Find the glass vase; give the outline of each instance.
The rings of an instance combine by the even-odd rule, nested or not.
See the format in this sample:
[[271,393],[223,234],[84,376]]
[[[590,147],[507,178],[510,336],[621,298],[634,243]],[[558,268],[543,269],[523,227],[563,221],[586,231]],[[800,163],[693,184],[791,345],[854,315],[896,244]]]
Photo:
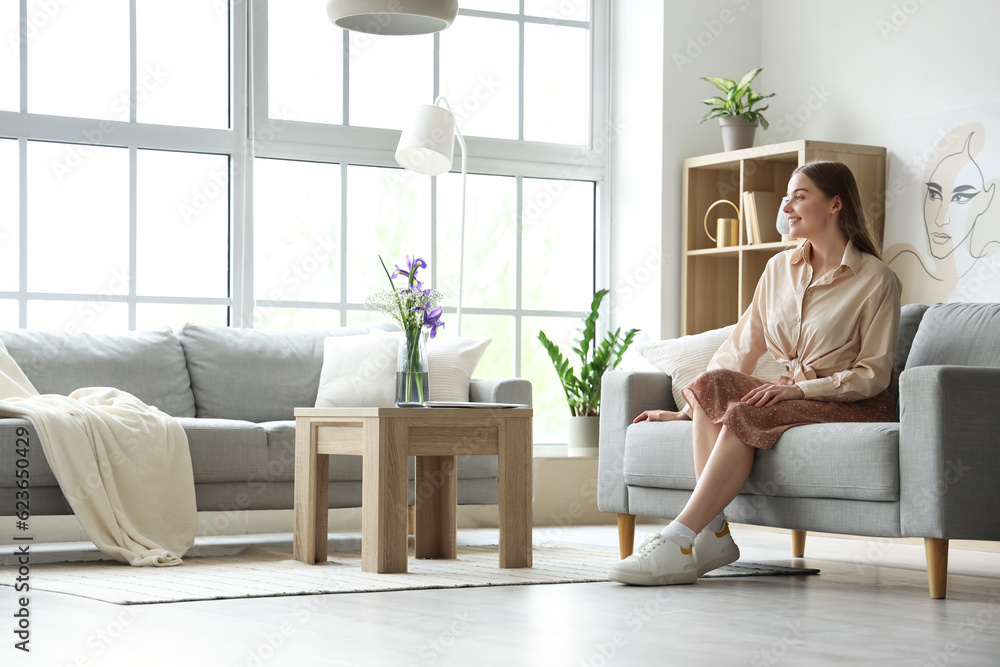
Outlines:
[[427,334],[425,330],[415,332],[406,332],[400,343],[397,360],[396,385],[396,397],[395,406],[400,407],[422,407],[424,401],[429,400],[429,377],[426,347],[427,341]]

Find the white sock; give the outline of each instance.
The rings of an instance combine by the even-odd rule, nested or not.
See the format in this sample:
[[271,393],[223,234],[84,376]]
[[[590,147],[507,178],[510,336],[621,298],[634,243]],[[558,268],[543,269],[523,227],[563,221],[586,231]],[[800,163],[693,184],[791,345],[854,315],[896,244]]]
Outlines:
[[707,525],[706,529],[711,530],[715,532],[721,531],[724,525],[726,520],[724,512],[720,512],[715,519],[714,519]]
[[666,539],[670,540],[684,548],[691,548],[696,535],[691,529],[675,520],[661,530],[661,535]]

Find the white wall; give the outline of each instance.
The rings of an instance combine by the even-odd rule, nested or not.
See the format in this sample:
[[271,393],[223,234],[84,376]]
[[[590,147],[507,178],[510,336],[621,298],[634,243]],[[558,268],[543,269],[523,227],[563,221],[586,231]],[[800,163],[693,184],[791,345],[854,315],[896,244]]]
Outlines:
[[707,109],[700,101],[713,95],[714,87],[698,78],[704,76],[740,76],[760,61],[761,6],[751,0],[704,0],[697,3],[686,0],[630,0],[613,3],[612,117],[622,122],[611,155],[612,234],[611,243],[612,326],[641,327],[640,340],[657,340],[677,335],[679,328],[681,161],[684,157],[723,150],[718,127],[713,121],[699,126],[698,121]]
[[888,146],[893,120],[1000,102],[999,43],[996,32],[1000,22],[1000,4],[994,0],[967,0],[947,2],[936,0],[824,0],[815,3],[790,0],[765,0],[763,5],[762,60],[765,70],[760,76],[768,92],[776,92],[768,118],[777,139],[813,139]]
[[[650,95],[659,95],[659,109],[645,109],[641,121],[660,114],[663,136],[644,142],[636,138],[612,148],[612,244],[613,326],[641,326],[647,339],[676,337],[679,329],[681,159],[722,150],[718,127],[713,123],[697,124],[705,107],[699,103],[715,89],[698,77],[716,75],[733,78],[756,66],[765,67],[754,86],[760,91],[777,93],[766,116],[772,125],[768,132],[758,132],[757,145],[800,138],[888,146],[893,120],[1000,102],[1000,42],[995,33],[1000,21],[1000,4],[994,0],[809,0],[708,0],[696,3],[680,0],[666,0],[663,12],[662,66],[614,68],[613,108],[626,110],[637,104],[651,104]],[[646,4],[647,0],[616,1],[614,54],[620,59],[653,56],[659,49],[638,44],[652,33],[639,11],[620,7]],[[641,291],[626,288],[646,267],[646,246],[658,242],[662,265]],[[649,194],[650,179],[628,165],[651,167],[663,183],[658,199]],[[642,86],[661,69],[663,82]],[[637,179],[631,191],[625,188],[630,178]]]

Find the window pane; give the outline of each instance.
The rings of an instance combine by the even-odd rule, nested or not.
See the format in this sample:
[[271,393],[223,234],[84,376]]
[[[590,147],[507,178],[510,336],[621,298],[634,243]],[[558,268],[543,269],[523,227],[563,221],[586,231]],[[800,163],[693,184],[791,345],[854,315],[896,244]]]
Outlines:
[[[99,294],[128,294],[129,186],[129,159],[127,149],[34,142],[28,142],[28,227],[31,231],[27,241],[28,289],[32,291]],[[67,154],[79,156],[71,169],[66,161]]]
[[407,123],[414,105],[433,103],[432,77],[433,71],[433,35],[405,36],[372,35],[350,31],[349,125],[401,129]]
[[[471,10],[490,11],[517,14],[519,13],[519,0],[463,0],[460,4],[460,10],[470,9]],[[465,18],[457,18],[452,28],[460,22],[465,20]]]
[[95,301],[29,301],[27,307],[27,329],[61,333],[87,332],[102,333],[120,333],[128,330],[128,304],[93,300]]
[[446,97],[458,120],[459,130],[466,136],[483,136],[514,139],[518,138],[518,25],[515,21],[462,17],[448,30],[441,33],[440,46],[441,79],[440,90]]
[[17,291],[19,283],[19,191],[18,146],[15,140],[0,140],[0,291]]
[[254,328],[274,330],[301,329],[317,328],[322,329],[334,329],[340,327],[340,310],[309,308],[289,308],[265,306],[259,306],[254,309]]
[[[516,180],[511,177],[468,175],[467,187],[463,307],[511,308],[515,307],[516,235]],[[445,306],[457,307],[461,213],[461,175],[450,173],[437,178],[437,227],[438,259],[436,285],[445,295]]]
[[594,211],[594,183],[524,178],[523,183],[522,235],[523,270],[522,291],[522,305],[528,309],[588,311],[593,295]]
[[0,4],[0,36],[4,40],[0,48],[0,110],[13,111],[19,111],[20,92],[19,87],[20,82],[19,69],[19,8],[18,3],[9,1]]
[[229,295],[229,189],[228,156],[145,150],[139,150],[137,158],[136,292],[143,296],[177,296],[224,297]]
[[136,330],[148,330],[164,326],[170,326],[174,332],[179,331],[184,324],[190,322],[223,326],[227,325],[228,307],[219,305],[169,304],[161,304],[139,303],[136,307]]
[[366,326],[382,324],[396,324],[388,315],[377,310],[347,310],[346,317],[346,322],[347,326]]
[[[349,253],[347,253],[348,301],[361,304],[369,294],[390,287],[379,260],[380,255],[391,273],[395,264],[404,265],[406,255],[421,257],[430,263],[431,242],[430,225],[430,188],[431,178],[404,170],[350,166],[348,170],[347,205],[347,233]],[[437,269],[431,266],[419,274],[430,287],[430,272]],[[443,305],[454,306],[454,302],[446,300]]]
[[254,290],[256,299],[335,302],[340,300],[340,165],[267,159],[257,159],[254,168]]
[[9,330],[18,328],[19,320],[19,312],[18,303],[13,300],[5,300],[0,300],[0,330]]
[[525,0],[525,14],[529,16],[538,16],[553,19],[576,20],[585,21],[589,20],[591,0]]
[[568,425],[569,409],[559,378],[545,349],[538,339],[538,331],[544,331],[547,337],[559,346],[564,356],[573,357],[572,350],[580,336],[577,330],[581,325],[580,319],[525,317],[522,322],[521,378],[530,380],[532,387],[534,418],[533,424],[534,442],[540,444],[559,444],[566,443]]
[[171,0],[171,2],[155,2],[141,1],[136,3],[137,85],[137,122],[220,128],[229,127],[229,20],[227,4],[202,0]]
[[269,116],[273,118],[335,124],[343,123],[343,31],[328,20],[322,3],[315,0],[282,0],[268,2],[268,82]]
[[86,2],[53,2],[49,0],[28,0],[28,46],[29,90],[28,111],[36,113],[122,120],[129,120],[129,91],[130,33],[128,0],[90,0]]
[[588,44],[589,30],[549,25],[525,24],[524,139],[529,140],[582,145],[588,143],[590,58]]
[[[497,316],[471,315],[463,313],[462,337],[484,338],[491,337],[492,341],[486,349],[473,374],[476,379],[497,379],[515,377],[515,318],[511,316]],[[446,326],[444,335],[457,335],[457,328],[452,328],[455,314],[445,314]]]

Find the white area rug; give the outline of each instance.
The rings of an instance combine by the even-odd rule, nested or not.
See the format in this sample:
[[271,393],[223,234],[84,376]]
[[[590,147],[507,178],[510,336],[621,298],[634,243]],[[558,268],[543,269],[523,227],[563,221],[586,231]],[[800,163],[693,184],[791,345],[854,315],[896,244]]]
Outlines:
[[[161,568],[137,568],[111,561],[41,564],[32,565],[30,586],[34,589],[75,595],[118,604],[134,604],[297,595],[511,585],[598,582],[607,581],[607,567],[617,559],[617,550],[612,548],[548,544],[534,547],[532,568],[500,569],[498,563],[498,548],[494,546],[459,546],[457,560],[417,560],[411,556],[408,560],[408,573],[382,574],[362,572],[360,565],[360,552],[332,552],[327,562],[319,565],[307,565],[292,559],[291,555],[253,546],[236,555],[186,558],[181,566]],[[707,577],[789,574],[811,574],[819,571],[768,565],[737,563],[709,573]],[[13,585],[16,567],[5,567],[0,572],[0,585]]]

